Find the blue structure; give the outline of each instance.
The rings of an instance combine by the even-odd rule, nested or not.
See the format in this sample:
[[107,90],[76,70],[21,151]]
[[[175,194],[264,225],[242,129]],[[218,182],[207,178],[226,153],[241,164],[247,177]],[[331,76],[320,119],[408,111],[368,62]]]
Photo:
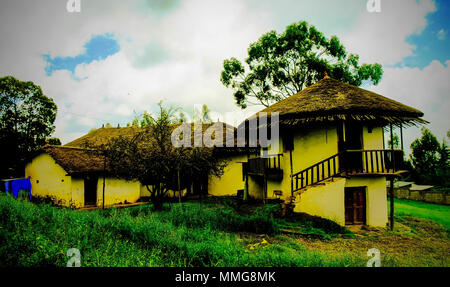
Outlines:
[[10,190],[12,194],[16,199],[18,197],[20,189],[28,192],[29,197],[30,201],[32,200],[31,183],[29,178],[25,178],[23,179],[17,179],[6,181],[5,182],[5,190],[7,195],[8,195]]

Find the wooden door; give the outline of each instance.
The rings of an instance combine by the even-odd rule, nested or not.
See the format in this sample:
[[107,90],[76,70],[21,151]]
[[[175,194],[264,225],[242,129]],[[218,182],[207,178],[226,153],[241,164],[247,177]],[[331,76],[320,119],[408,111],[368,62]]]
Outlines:
[[366,187],[350,187],[345,189],[345,224],[351,225],[355,225],[366,224]]

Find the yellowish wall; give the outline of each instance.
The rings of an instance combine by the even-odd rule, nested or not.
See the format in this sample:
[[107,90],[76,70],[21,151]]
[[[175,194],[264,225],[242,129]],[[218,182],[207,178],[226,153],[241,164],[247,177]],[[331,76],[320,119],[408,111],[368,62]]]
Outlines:
[[[105,206],[108,206],[120,203],[133,203],[137,201],[140,197],[141,188],[141,184],[137,181],[128,181],[121,179],[107,177],[105,180]],[[103,204],[103,178],[99,176],[97,187],[97,205],[100,206]]]
[[243,179],[242,172],[242,163],[247,161],[247,155],[237,155],[235,156],[231,156],[227,158],[228,162],[227,166],[224,169],[224,174],[220,177],[210,176],[208,182],[208,193],[215,196],[236,195],[238,189],[244,189],[245,183]]
[[52,157],[47,154],[43,153],[34,158],[31,162],[26,165],[25,172],[25,176],[30,178],[32,189],[32,194],[38,196],[43,197],[47,196],[54,197],[58,200],[60,200],[60,204],[68,206],[72,203],[71,182],[71,178],[62,167],[57,164]]
[[309,214],[323,217],[334,221],[342,225],[345,225],[345,187],[365,187],[366,191],[366,224],[372,226],[385,226],[388,220],[387,207],[387,202],[385,177],[353,177],[349,179],[342,178],[336,179],[332,182],[325,182],[325,185],[318,185],[307,188],[305,192],[296,196],[294,212],[304,212]]
[[302,212],[332,220],[342,225],[345,225],[345,205],[344,188],[346,181],[343,177],[332,181],[325,182],[325,185],[318,185],[309,187],[306,191],[296,196],[294,211],[297,212]]
[[[295,134],[294,139],[293,162],[293,169],[294,173],[298,172],[324,159],[336,154],[338,152],[337,145],[337,134],[335,126],[331,126],[311,129],[304,129],[300,130]],[[288,154],[285,158],[289,159]]]
[[372,133],[368,133],[368,127],[364,125],[363,130],[363,145],[365,150],[382,149],[383,149],[383,132],[381,127],[373,127],[372,129]]
[[[294,137],[294,148],[292,152],[293,164],[293,172],[296,173],[312,165],[337,153],[337,136],[336,129],[333,125],[327,127],[307,128],[301,129],[295,132]],[[283,170],[283,181],[278,181],[268,180],[267,197],[272,199],[274,190],[281,190],[283,194],[282,197],[290,196],[291,185],[290,178],[290,152],[284,152],[281,160],[281,167]],[[280,153],[283,153],[282,144],[281,143]],[[262,197],[262,189],[258,192],[260,193],[259,197]]]
[[84,206],[84,178],[72,177],[71,180],[72,200],[76,207],[79,208]]
[[385,226],[388,221],[387,206],[386,182],[386,178],[382,176],[372,177],[360,176],[358,177],[352,177],[346,181],[345,187],[366,187],[366,216],[367,224],[373,226]]
[[[84,206],[84,178],[76,176],[72,177],[68,175],[66,171],[61,166],[56,163],[52,157],[45,153],[42,153],[34,158],[25,168],[25,175],[30,178],[32,186],[32,194],[40,197],[50,196],[55,198],[58,203],[67,206],[73,206],[78,208]],[[135,181],[128,182],[122,179],[110,178],[106,178],[105,193],[105,205],[111,205],[123,202],[136,202],[140,197],[140,184]],[[100,175],[98,179],[97,190],[97,205],[102,206],[103,184],[103,179]]]

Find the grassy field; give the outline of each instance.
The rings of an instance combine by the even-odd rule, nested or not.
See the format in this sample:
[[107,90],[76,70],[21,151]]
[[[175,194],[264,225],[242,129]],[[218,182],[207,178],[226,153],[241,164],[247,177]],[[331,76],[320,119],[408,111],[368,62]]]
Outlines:
[[[393,248],[394,254],[383,256],[383,266],[448,266],[448,231],[430,221],[418,221],[407,216],[401,217],[396,232],[381,230],[367,230],[362,233],[353,233],[331,221],[305,215],[300,215],[287,219],[278,218],[278,205],[240,205],[233,199],[219,199],[211,198],[201,201],[192,201],[181,204],[167,204],[163,211],[153,211],[151,205],[139,206],[130,208],[87,211],[75,211],[43,204],[34,204],[0,195],[0,266],[65,266],[68,259],[66,253],[69,248],[78,248],[81,252],[81,266],[365,266],[368,259],[366,253],[368,248]],[[425,237],[431,240],[427,250],[419,248]],[[406,257],[398,256],[394,252],[406,253]],[[408,258],[415,253],[416,259]]]
[[427,219],[443,224],[447,230],[450,230],[450,206],[428,203],[416,201],[401,199],[395,199],[394,204],[394,211],[396,215],[403,216],[412,216]]

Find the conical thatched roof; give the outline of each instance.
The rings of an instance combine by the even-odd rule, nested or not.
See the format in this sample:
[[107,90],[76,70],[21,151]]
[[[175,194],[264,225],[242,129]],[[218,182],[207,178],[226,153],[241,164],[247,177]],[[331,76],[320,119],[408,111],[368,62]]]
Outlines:
[[306,88],[298,93],[276,103],[259,112],[269,113],[278,112],[280,116],[280,122],[288,125],[292,125],[309,122],[331,121],[348,119],[377,121],[385,124],[389,123],[396,124],[405,124],[426,123],[426,121],[420,118],[424,115],[421,111],[375,93],[331,78],[325,78]]

